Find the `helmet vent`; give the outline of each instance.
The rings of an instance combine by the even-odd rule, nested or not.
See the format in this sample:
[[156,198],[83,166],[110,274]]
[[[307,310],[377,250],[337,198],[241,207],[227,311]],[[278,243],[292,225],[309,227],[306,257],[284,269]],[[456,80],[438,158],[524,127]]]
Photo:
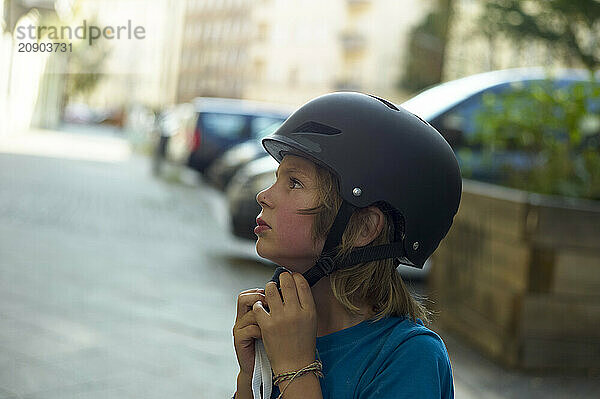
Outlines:
[[392,103],[384,99],[373,95],[368,95],[371,97],[377,100],[378,100],[387,106],[387,107],[396,111],[399,111],[399,109]]
[[292,133],[310,133],[326,135],[334,135],[341,134],[341,130],[313,121],[309,121],[299,126],[292,131]]

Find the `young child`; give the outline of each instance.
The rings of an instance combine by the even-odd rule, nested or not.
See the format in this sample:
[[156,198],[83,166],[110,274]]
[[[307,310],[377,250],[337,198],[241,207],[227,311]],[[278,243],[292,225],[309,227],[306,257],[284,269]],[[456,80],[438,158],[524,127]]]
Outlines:
[[264,396],[274,398],[378,398],[453,398],[453,382],[450,362],[445,346],[440,337],[425,326],[427,311],[407,290],[396,268],[399,263],[421,268],[449,230],[460,201],[461,189],[460,171],[452,149],[436,130],[418,117],[380,98],[359,93],[341,92],[321,96],[300,107],[276,132],[263,140],[263,147],[279,162],[276,183],[256,196],[262,208],[255,230],[257,254],[284,267],[277,272],[273,282],[268,282],[265,288],[245,291],[238,296],[237,318],[233,330],[235,348],[240,369],[235,399],[260,398],[261,371]]

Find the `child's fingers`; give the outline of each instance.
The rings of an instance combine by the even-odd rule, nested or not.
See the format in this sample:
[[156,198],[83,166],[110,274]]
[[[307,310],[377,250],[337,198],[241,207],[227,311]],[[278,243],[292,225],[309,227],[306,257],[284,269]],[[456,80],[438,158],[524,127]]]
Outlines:
[[262,339],[261,329],[256,325],[249,325],[243,328],[234,328],[233,332],[234,340],[234,345],[240,369],[248,375],[252,375],[254,367],[254,360],[255,354],[254,345],[255,339]]
[[268,312],[265,309],[261,301],[257,301],[253,306],[253,312],[256,318],[256,321],[259,326],[270,316]]
[[250,309],[255,301],[260,300],[261,300],[266,297],[264,293],[243,293],[238,296],[238,311],[240,310],[244,310],[244,307],[249,307]]
[[291,306],[295,308],[300,306],[296,287],[295,280],[289,272],[285,272],[280,274],[280,280],[281,294],[282,292],[284,306]]
[[250,311],[239,317],[238,318],[235,323],[235,328],[242,328],[248,325],[252,324],[256,324],[256,320],[255,316],[253,312]]
[[283,305],[281,297],[278,290],[275,282],[267,282],[265,289],[265,298],[268,303],[269,311],[278,313],[282,311]]
[[234,338],[240,342],[246,341],[252,338],[262,339],[261,331],[258,325],[252,324],[253,325],[248,325],[242,328],[234,329]]
[[303,309],[310,310],[314,310],[315,306],[314,299],[309,285],[307,281],[301,273],[294,273],[293,276],[296,284],[296,288],[300,305]]
[[246,293],[241,293],[238,297],[237,309],[237,313],[236,320],[237,320],[242,316],[251,310],[254,303],[260,300],[264,300],[265,296],[263,293],[253,292],[248,292]]

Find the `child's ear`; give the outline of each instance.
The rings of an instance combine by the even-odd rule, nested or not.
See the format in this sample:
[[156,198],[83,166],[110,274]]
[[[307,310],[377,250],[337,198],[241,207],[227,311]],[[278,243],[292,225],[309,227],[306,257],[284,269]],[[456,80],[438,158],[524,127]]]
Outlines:
[[361,247],[370,243],[379,236],[384,226],[385,220],[385,216],[379,208],[375,206],[370,206],[363,210],[364,213],[363,218],[364,222],[360,233],[356,239],[354,246]]

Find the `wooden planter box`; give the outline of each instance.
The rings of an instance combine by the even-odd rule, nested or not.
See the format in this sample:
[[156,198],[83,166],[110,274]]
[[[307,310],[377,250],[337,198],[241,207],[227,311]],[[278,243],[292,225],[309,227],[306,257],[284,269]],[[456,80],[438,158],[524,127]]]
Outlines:
[[449,233],[432,257],[432,266],[429,283],[431,296],[439,313],[436,321],[444,328],[454,330],[483,351],[507,366],[529,369],[552,368],[599,368],[600,350],[600,202],[544,196],[488,184],[464,180],[460,209]]

